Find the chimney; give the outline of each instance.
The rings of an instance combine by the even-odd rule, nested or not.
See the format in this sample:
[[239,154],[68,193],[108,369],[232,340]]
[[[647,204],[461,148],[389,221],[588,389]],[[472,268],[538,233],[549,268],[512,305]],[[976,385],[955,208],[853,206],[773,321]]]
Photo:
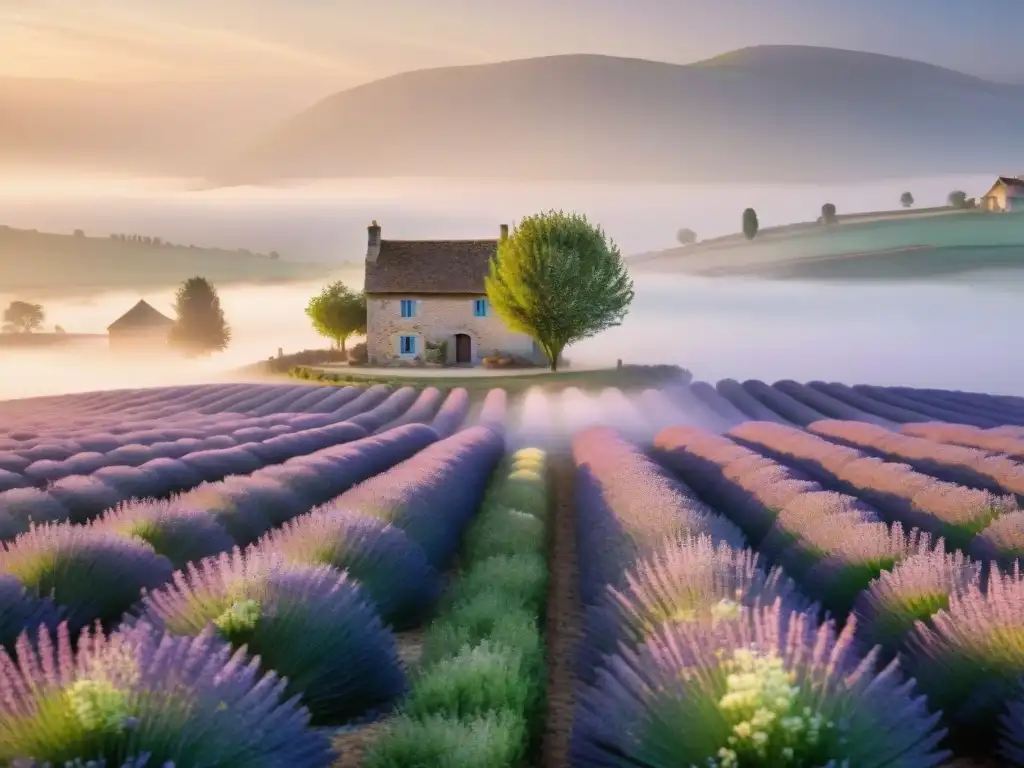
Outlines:
[[508,237],[508,229],[509,229],[507,224],[500,224],[500,240],[505,241]]
[[374,219],[367,229],[368,233],[366,260],[369,263],[375,263],[380,253],[381,243],[381,227]]

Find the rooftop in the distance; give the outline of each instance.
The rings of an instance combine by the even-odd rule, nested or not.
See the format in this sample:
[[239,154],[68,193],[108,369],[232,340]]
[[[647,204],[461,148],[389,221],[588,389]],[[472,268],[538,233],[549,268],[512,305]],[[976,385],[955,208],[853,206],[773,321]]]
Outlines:
[[156,329],[173,325],[174,321],[161,313],[144,300],[140,300],[136,305],[110,325],[107,330],[114,331],[137,329]]

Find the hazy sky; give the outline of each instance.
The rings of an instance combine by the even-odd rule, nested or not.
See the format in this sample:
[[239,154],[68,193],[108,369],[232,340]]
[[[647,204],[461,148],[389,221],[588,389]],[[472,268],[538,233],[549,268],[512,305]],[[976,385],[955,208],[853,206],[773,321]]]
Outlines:
[[1024,68],[1005,52],[1017,50],[1024,27],[1024,0],[0,0],[0,76],[84,78],[104,80],[301,78],[343,87],[408,69],[572,52],[604,53],[686,63],[749,45],[773,43],[836,46],[915,58],[977,74],[1024,79]]

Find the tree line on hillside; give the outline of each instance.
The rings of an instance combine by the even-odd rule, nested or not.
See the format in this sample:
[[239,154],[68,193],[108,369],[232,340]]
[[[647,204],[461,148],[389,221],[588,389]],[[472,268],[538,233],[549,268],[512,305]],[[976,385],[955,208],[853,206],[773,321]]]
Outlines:
[[[741,230],[746,239],[753,240],[760,228],[756,212],[753,208],[748,208],[743,211],[741,222]],[[953,190],[947,197],[947,205],[951,208],[961,210],[973,209],[977,207],[977,202],[975,198],[967,196],[966,192],[959,190]],[[837,210],[834,204],[828,202],[822,205],[817,222],[827,226],[835,224],[839,221]],[[677,229],[676,238],[677,242],[684,246],[691,245],[697,242],[697,235],[692,229],[686,228]],[[909,191],[901,193],[900,204],[905,210],[911,208],[915,203],[914,195]]]
[[[167,247],[197,249],[201,247],[193,244],[185,245],[164,240],[159,237],[120,233],[113,233],[109,235],[109,239],[121,243],[127,243],[152,247]],[[280,253],[275,250],[266,254],[255,252],[245,248],[236,248],[236,252],[244,255],[277,260],[281,258]],[[83,230],[77,228],[74,232],[74,237],[85,237]],[[209,249],[213,250],[228,250],[226,249]]]

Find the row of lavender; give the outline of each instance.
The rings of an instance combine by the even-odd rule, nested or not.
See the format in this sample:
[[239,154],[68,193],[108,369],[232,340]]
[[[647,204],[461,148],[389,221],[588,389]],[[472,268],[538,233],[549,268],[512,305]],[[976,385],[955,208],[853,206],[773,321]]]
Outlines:
[[[88,526],[50,525],[22,535],[0,553],[0,621],[6,621],[7,639],[27,623],[49,627],[62,620],[56,651],[45,629],[35,650],[29,632],[18,639],[16,659],[0,655],[0,688],[13,693],[0,703],[0,760],[32,759],[61,765],[70,760],[105,758],[115,765],[165,764],[320,766],[335,759],[324,738],[305,725],[344,722],[391,703],[406,686],[391,630],[418,623],[440,590],[440,571],[447,566],[504,449],[501,430],[475,426],[442,441],[431,427],[411,424],[198,489],[164,503],[135,503]],[[68,638],[93,621],[113,629],[128,610],[127,620],[109,636],[83,634],[76,651]],[[492,397],[481,419],[498,422],[504,402]],[[40,676],[57,654],[61,674]],[[187,712],[176,707],[184,695],[190,702]],[[258,657],[250,662],[240,649],[243,645]]]
[[[418,395],[410,387],[388,394],[388,390],[368,390],[354,399],[339,416],[347,420],[310,427],[307,417],[296,417],[293,431],[277,433],[268,438],[240,443],[226,435],[209,439],[221,446],[189,450],[194,442],[188,438],[163,444],[164,451],[155,450],[159,446],[129,446],[106,454],[82,453],[61,461],[41,460],[27,464],[27,458],[0,473],[0,539],[27,530],[29,523],[68,520],[81,523],[129,498],[161,498],[232,475],[246,474],[333,445],[339,444],[404,423],[429,423],[444,436],[458,429],[468,413],[469,397],[465,390],[454,390],[442,403],[438,390],[428,390]],[[505,392],[496,389],[489,399],[502,405]]]
[[354,396],[355,388],[312,387],[307,385],[225,384],[128,390],[110,390],[80,395],[71,395],[0,402],[0,439],[18,441],[29,440],[55,432],[92,429],[113,421],[142,421],[172,417],[199,420],[228,414],[257,417],[281,413],[331,413]]
[[[859,498],[828,490],[809,478],[730,439],[690,427],[672,427],[656,436],[653,460],[611,433],[594,429],[575,438],[581,594],[587,607],[578,668],[584,682],[574,731],[573,762],[578,766],[800,764],[939,765],[948,757],[942,743],[969,750],[998,741],[1001,754],[1015,765],[1024,764],[1024,694],[1019,683],[1024,664],[1012,640],[1021,625],[1024,584],[1018,573],[988,572],[959,553],[948,553],[943,542],[882,515]],[[839,624],[821,622],[811,599],[823,605]],[[780,425],[754,424],[739,428],[779,433]]]
[[731,426],[749,420],[768,421],[794,426],[806,426],[816,421],[832,419],[860,421],[885,427],[932,422],[945,422],[997,429],[1024,425],[1024,398],[938,390],[923,390],[907,388],[888,388],[860,385],[851,387],[843,384],[814,381],[806,384],[785,380],[769,385],[759,380],[749,380],[742,383],[727,378],[714,385],[700,381],[675,387],[672,395],[690,406],[689,412],[704,410],[715,421]]

